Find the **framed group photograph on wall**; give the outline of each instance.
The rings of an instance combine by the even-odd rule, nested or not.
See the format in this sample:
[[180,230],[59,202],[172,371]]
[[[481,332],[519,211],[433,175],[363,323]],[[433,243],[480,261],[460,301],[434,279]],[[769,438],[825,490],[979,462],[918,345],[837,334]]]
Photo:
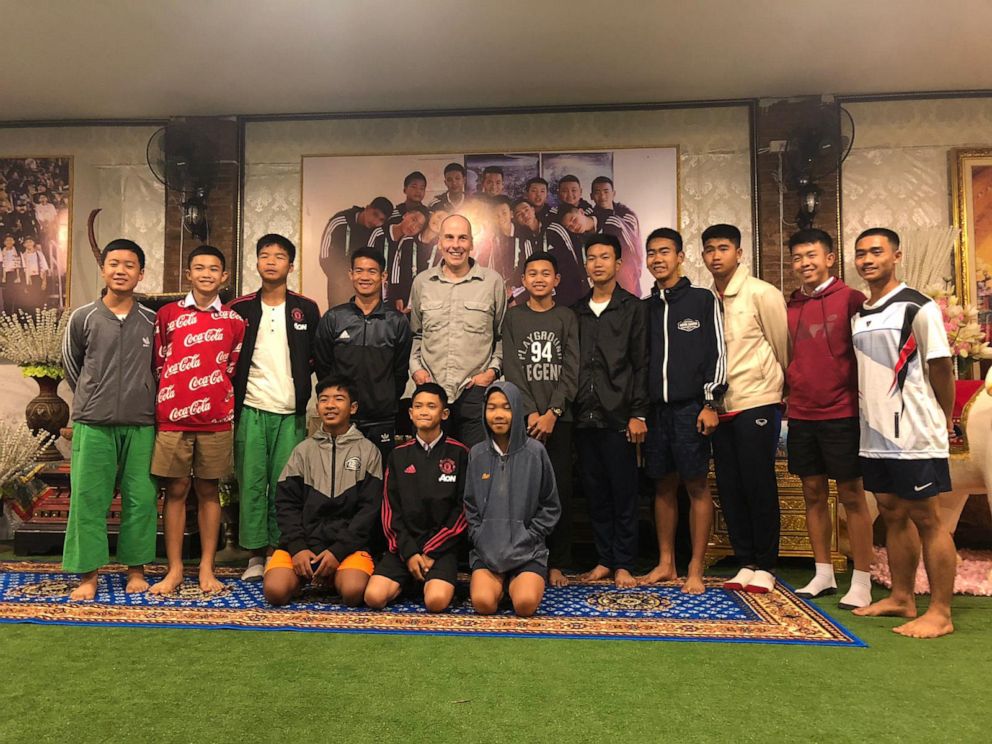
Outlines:
[[20,158],[0,158],[0,244],[2,309],[6,314],[29,313],[44,307],[69,307],[69,271],[71,257],[72,157],[25,157]]
[[952,172],[954,225],[959,235],[955,259],[956,290],[963,303],[976,305],[979,313],[978,321],[987,338],[992,338],[992,148],[952,149],[950,163]]
[[302,160],[300,291],[316,299],[323,309],[348,300],[353,293],[348,275],[350,252],[369,246],[386,256],[385,300],[406,312],[413,277],[439,263],[438,243],[440,226],[446,216],[458,213],[470,219],[474,238],[473,259],[503,275],[510,303],[525,300],[520,282],[521,265],[533,251],[546,250],[556,255],[563,279],[557,291],[560,302],[570,304],[587,291],[581,245],[594,233],[614,234],[621,243],[623,259],[618,277],[623,287],[641,297],[652,284],[644,265],[643,239],[654,227],[679,227],[678,147],[648,147],[607,150],[568,151],[556,150],[502,153],[446,153],[351,156],[304,156]]

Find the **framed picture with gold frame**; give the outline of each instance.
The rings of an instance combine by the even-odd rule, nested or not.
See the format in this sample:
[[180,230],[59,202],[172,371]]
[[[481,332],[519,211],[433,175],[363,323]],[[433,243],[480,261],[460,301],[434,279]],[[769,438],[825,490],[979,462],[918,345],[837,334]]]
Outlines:
[[980,325],[988,338],[992,338],[992,147],[953,149],[950,154],[951,181],[953,186],[953,217],[958,236],[954,259],[957,294],[965,304],[974,304],[978,308]]

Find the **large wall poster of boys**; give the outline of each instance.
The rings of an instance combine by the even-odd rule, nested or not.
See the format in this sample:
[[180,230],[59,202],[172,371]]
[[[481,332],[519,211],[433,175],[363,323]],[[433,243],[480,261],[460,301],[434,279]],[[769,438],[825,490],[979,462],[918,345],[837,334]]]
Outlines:
[[0,281],[0,305],[5,313],[15,315],[20,311],[31,314],[43,307],[67,307],[69,299],[68,269],[71,255],[70,233],[72,157],[28,157],[24,158],[0,158],[0,256],[2,260],[2,277]]
[[534,251],[547,250],[557,257],[562,280],[557,291],[558,302],[571,305],[589,291],[582,258],[582,246],[588,237],[597,232],[617,235],[622,245],[621,286],[642,297],[650,291],[651,279],[644,266],[644,236],[657,226],[678,227],[678,147],[567,152],[561,151],[475,154],[444,153],[420,155],[346,156],[304,156],[302,163],[302,204],[301,289],[325,309],[348,300],[353,293],[348,274],[351,251],[371,246],[384,254],[388,266],[384,292],[386,300],[406,312],[413,277],[439,263],[438,241],[441,223],[447,215],[461,213],[471,221],[474,238],[473,258],[503,275],[511,303],[526,301],[520,278],[523,261]]

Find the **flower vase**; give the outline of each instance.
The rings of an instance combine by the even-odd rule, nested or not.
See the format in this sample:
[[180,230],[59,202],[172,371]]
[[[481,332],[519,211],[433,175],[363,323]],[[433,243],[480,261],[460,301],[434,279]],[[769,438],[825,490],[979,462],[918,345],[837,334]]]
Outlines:
[[34,376],[33,378],[39,386],[39,394],[29,402],[25,410],[26,420],[29,429],[34,433],[41,431],[47,432],[50,436],[48,441],[35,459],[40,462],[53,462],[63,460],[62,455],[55,445],[61,430],[68,423],[70,412],[68,404],[60,398],[57,391],[60,380],[49,376]]
[[974,379],[974,359],[967,357],[955,356],[954,359],[955,362],[954,369],[956,379],[963,380],[967,380]]

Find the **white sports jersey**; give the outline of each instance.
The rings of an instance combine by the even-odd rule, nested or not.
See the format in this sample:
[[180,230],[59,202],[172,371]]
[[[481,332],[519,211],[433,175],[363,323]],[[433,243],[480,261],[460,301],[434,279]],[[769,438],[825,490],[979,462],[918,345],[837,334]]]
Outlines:
[[860,422],[860,455],[869,458],[904,459],[948,458],[948,440],[945,417],[929,382],[928,360],[951,356],[940,309],[932,299],[901,283],[873,305],[866,303],[852,319],[852,337],[858,366]]

